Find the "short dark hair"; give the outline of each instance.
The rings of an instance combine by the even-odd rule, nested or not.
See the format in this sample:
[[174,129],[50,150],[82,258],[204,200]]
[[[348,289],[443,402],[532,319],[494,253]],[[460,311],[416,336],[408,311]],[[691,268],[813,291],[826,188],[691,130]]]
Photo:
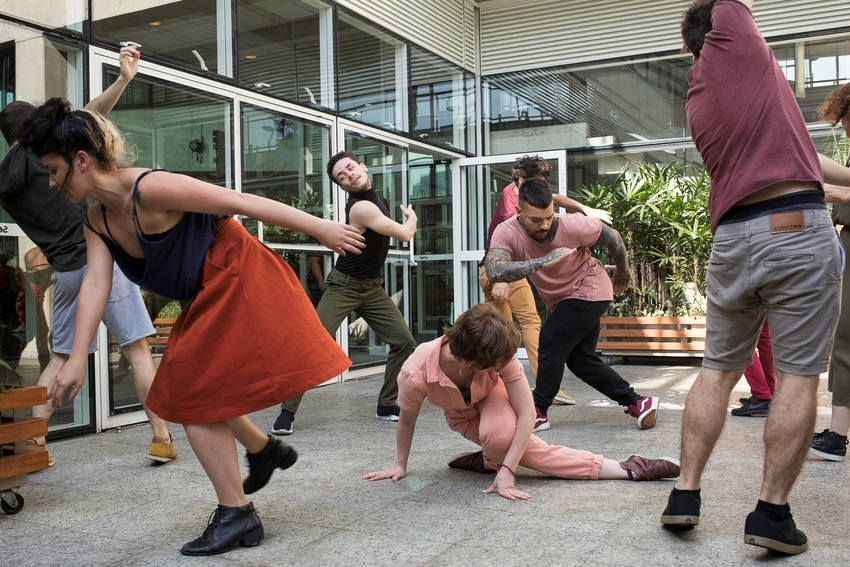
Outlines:
[[520,334],[513,322],[506,319],[491,303],[481,303],[473,306],[459,316],[453,326],[445,330],[452,355],[470,363],[478,370],[504,368],[516,354],[520,341]]
[[513,164],[512,173],[512,178],[514,183],[518,183],[520,179],[529,179],[537,175],[541,175],[545,178],[548,178],[552,170],[551,165],[544,159],[536,155],[532,156],[526,155],[521,158],[517,158]]
[[0,113],[0,130],[7,143],[11,146],[16,142],[20,140],[22,127],[24,123],[32,114],[35,110],[35,106],[25,101],[14,101],[6,106]]
[[533,207],[540,209],[546,209],[552,202],[552,192],[548,183],[545,179],[535,178],[525,179],[519,189],[519,198],[520,204],[524,202]]
[[695,57],[699,57],[702,48],[705,40],[705,36],[713,29],[712,18],[712,11],[716,0],[695,0],[684,13],[682,18],[681,29],[682,36],[685,46]]
[[328,161],[326,172],[330,179],[334,183],[338,183],[333,174],[333,169],[337,163],[343,159],[348,158],[353,159],[356,163],[360,163],[359,159],[356,155],[351,152],[345,151],[341,151],[330,158],[329,163]]

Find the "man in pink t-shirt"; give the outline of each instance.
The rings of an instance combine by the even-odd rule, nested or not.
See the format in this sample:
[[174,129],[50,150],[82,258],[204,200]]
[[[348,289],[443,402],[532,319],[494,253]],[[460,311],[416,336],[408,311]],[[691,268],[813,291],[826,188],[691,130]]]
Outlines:
[[[544,179],[528,179],[520,188],[517,215],[500,224],[494,232],[485,262],[488,278],[494,282],[508,282],[530,277],[551,314],[541,329],[540,336],[537,384],[534,393],[536,416],[534,431],[549,429],[547,413],[563,377],[565,364],[577,377],[626,408],[625,412],[636,418],[641,429],[655,427],[659,398],[641,396],[615,371],[604,363],[596,354],[601,316],[606,312],[615,292],[622,293],[628,286],[631,277],[624,244],[618,232],[596,219],[574,215],[555,215],[551,190]],[[606,246],[615,264],[613,285],[602,264],[590,255],[590,246]]]
[[[534,380],[535,387],[538,370],[538,347],[541,322],[532,290],[526,278],[511,282],[493,284],[488,280],[483,259],[479,264],[479,282],[486,302],[494,304],[509,321],[515,316],[520,326]],[[526,155],[515,160],[512,169],[512,182],[502,192],[490,223],[485,246],[485,258],[490,246],[493,233],[499,224],[516,215],[519,188],[525,179],[538,178],[547,179],[551,173],[552,167],[546,160],[537,155]],[[610,225],[612,219],[607,211],[588,207],[564,195],[553,194],[554,205],[571,210],[578,211],[589,217],[597,218]],[[574,405],[576,401],[560,388],[554,399],[555,404]]]
[[696,0],[683,16],[682,37],[695,59],[687,75],[690,87],[686,107],[692,138],[711,176],[709,211],[714,239],[707,274],[707,327],[703,365],[689,393],[683,415],[680,479],[671,493],[660,521],[667,525],[692,526],[699,524],[701,476],[725,422],[730,394],[752,357],[765,316],[769,316],[777,383],[764,431],[765,461],[762,486],[755,510],[745,518],[744,542],[789,554],[803,553],[808,544],[805,534],[796,528],[787,500],[805,458],[814,426],[818,376],[827,369],[839,307],[839,288],[844,258],[824,200],[824,184],[849,185],[847,170],[816,152],[794,94],[778,62],[756,26],[751,12],[753,0]]

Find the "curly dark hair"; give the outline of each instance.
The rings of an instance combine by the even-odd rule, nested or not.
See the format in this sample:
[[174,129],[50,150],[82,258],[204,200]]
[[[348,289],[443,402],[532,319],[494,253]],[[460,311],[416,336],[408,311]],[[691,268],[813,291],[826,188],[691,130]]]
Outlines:
[[24,124],[19,137],[21,145],[39,157],[51,154],[62,156],[68,164],[76,152],[83,151],[96,158],[99,168],[106,170],[131,165],[135,158],[132,152],[126,147],[122,135],[113,124],[98,113],[82,110],[73,110],[69,102],[63,98],[54,97],[36,109]]
[[473,306],[458,317],[454,325],[445,331],[452,355],[468,362],[477,370],[504,368],[516,354],[520,341],[520,334],[514,323],[506,319],[491,303],[481,303]]
[[356,155],[351,152],[345,151],[341,151],[330,158],[329,163],[328,161],[326,172],[330,179],[333,183],[337,183],[337,181],[333,176],[333,169],[336,164],[343,159],[348,158],[353,160],[359,164],[360,160]]
[[833,127],[850,112],[850,81],[831,93],[827,99],[818,107],[817,111],[821,121],[827,122]]
[[525,203],[537,209],[544,209],[552,204],[552,193],[551,188],[546,180],[537,178],[525,179],[519,190],[519,200],[520,204]]
[[684,13],[681,24],[681,33],[685,46],[695,57],[699,57],[700,52],[704,44],[705,36],[713,29],[712,18],[712,10],[716,0],[695,0]]
[[537,175],[542,175],[545,179],[551,174],[552,168],[550,164],[544,159],[536,155],[532,156],[525,155],[521,158],[517,158],[513,164],[512,173],[513,182],[518,184],[520,179],[530,179]]

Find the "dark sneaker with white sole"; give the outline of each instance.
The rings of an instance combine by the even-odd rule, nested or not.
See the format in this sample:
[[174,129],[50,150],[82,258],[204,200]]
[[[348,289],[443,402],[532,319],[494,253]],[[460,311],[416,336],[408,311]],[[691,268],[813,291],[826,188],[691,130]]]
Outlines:
[[694,494],[690,491],[681,491],[676,495],[672,490],[667,505],[663,513],[660,520],[662,524],[679,526],[692,527],[699,524],[701,499],[699,493]]
[[375,417],[377,419],[389,421],[398,421],[399,419],[400,408],[396,405],[390,406],[384,406],[378,405]]
[[740,407],[736,408],[731,411],[731,415],[736,416],[762,417],[766,417],[770,408],[771,400],[758,400],[754,398],[751,398]]
[[809,453],[831,461],[841,462],[845,460],[846,452],[846,448],[848,444],[848,437],[840,435],[827,429],[822,432],[815,434],[811,445],[809,449]]
[[273,426],[271,432],[276,435],[289,435],[293,433],[294,414],[286,409],[281,409],[280,413]]
[[807,537],[801,530],[797,529],[791,513],[783,521],[775,521],[757,509],[749,514],[746,519],[745,528],[744,543],[762,547],[783,553],[794,555],[799,554],[807,550],[808,544]]

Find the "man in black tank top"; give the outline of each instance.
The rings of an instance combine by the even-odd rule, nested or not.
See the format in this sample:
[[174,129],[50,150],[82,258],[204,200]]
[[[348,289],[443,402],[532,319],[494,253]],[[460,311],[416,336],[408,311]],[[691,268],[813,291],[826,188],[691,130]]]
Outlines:
[[[417,217],[410,205],[400,207],[406,219],[402,225],[391,218],[386,200],[373,190],[366,166],[353,153],[341,152],[331,158],[326,172],[349,196],[346,206],[346,222],[359,229],[365,238],[365,247],[360,254],[341,255],[326,280],[324,293],[316,310],[325,329],[333,335],[341,323],[352,311],[356,311],[385,343],[390,345],[383,385],[379,394],[376,418],[389,421],[398,421],[399,409],[396,402],[398,393],[397,378],[403,364],[412,351],[414,339],[399,309],[383,288],[382,270],[388,251],[390,237],[407,243],[413,238],[417,227]],[[278,435],[292,434],[292,424],[302,396],[298,396],[283,403],[278,417],[271,432]]]

